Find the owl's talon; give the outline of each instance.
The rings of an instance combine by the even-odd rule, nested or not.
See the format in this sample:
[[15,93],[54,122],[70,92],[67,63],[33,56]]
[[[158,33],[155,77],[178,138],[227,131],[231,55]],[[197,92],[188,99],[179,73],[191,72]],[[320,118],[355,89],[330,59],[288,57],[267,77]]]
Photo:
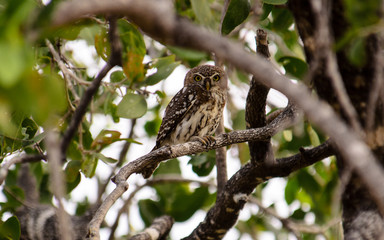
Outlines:
[[191,138],[191,141],[199,141],[201,143],[207,148],[214,145],[216,142],[215,138],[212,136],[205,136],[203,137],[195,136]]

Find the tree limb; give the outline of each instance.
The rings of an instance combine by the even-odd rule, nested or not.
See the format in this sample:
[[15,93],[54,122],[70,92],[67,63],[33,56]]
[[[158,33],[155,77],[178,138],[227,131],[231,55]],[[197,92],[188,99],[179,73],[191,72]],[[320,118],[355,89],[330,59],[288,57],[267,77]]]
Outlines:
[[151,226],[147,228],[142,232],[129,239],[132,240],[165,240],[175,220],[171,217],[166,215],[155,219],[151,225]]

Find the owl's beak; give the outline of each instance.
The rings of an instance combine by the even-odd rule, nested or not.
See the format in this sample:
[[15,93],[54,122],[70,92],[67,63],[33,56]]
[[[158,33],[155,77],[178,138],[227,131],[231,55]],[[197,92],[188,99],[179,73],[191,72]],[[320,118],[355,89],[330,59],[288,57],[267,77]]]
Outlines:
[[206,79],[205,82],[205,86],[208,91],[210,90],[211,86],[211,84],[210,79]]

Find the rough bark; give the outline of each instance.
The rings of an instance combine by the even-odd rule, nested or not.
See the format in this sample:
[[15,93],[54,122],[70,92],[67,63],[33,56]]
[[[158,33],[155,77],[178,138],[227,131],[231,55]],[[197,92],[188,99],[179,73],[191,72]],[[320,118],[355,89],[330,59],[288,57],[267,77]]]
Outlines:
[[[337,97],[338,92],[332,87],[331,77],[326,74],[327,62],[326,58],[319,53],[319,47],[316,40],[316,32],[320,27],[310,1],[290,0],[288,5],[293,13],[296,20],[298,30],[303,41],[306,55],[312,74],[313,85],[318,95],[332,106],[336,112],[338,112],[349,125],[351,122]],[[382,65],[377,63],[379,59],[377,53],[381,51],[380,41],[378,36],[374,34],[370,34],[366,39],[365,52],[368,59],[363,66],[358,66],[354,65],[348,60],[346,50],[342,49],[336,52],[337,65],[346,91],[353,107],[356,111],[359,124],[363,127],[367,126],[367,121],[368,111],[371,106],[369,100],[370,96],[374,88],[375,74]],[[345,239],[377,239],[382,233],[384,227],[383,220],[374,201],[359,177],[354,174],[352,174],[345,188],[342,196],[343,214],[343,223]],[[329,1],[330,7],[329,28],[336,42],[342,38],[348,29],[349,24],[344,14],[344,1]],[[383,122],[382,107],[382,102],[373,102],[378,105],[374,107],[374,112],[373,129],[366,129],[366,140],[369,144],[378,160],[383,163],[382,152],[383,154],[383,145],[381,140],[377,137],[381,131]],[[337,158],[340,176],[343,176],[350,169],[345,167],[345,161],[339,154]]]

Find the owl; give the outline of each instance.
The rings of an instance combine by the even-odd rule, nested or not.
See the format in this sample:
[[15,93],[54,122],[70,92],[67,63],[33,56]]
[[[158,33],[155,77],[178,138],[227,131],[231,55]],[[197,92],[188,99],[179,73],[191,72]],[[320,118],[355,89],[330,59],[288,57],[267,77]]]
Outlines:
[[[227,96],[227,77],[224,70],[220,67],[208,65],[201,65],[190,70],[186,75],[184,82],[184,86],[171,100],[165,110],[165,114],[162,121],[157,137],[156,144],[152,151],[166,145],[171,145],[183,143],[190,141],[199,141],[207,146],[214,141],[213,135],[220,122]],[[158,165],[148,165],[142,172],[143,176],[146,178],[150,177]]]

